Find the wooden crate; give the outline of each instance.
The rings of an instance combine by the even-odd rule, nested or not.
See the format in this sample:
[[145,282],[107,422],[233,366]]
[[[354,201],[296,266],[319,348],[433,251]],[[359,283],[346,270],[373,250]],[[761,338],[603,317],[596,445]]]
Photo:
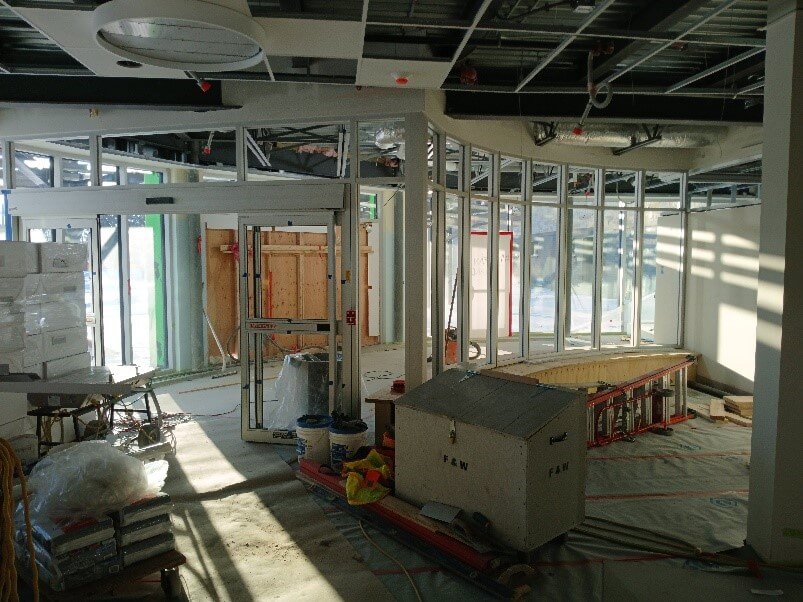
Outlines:
[[469,513],[480,512],[490,520],[492,536],[515,549],[528,553],[579,524],[584,518],[586,460],[585,409],[576,392],[540,385],[534,385],[480,375],[454,367],[396,399],[396,496],[416,505],[434,501],[456,506]]

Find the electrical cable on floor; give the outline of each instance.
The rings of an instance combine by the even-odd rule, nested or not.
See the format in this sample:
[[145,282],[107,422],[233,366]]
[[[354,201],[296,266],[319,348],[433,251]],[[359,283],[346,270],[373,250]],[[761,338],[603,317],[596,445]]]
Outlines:
[[381,553],[401,568],[409,581],[419,602],[423,602],[423,600],[419,590],[412,577],[405,566],[398,560],[387,552],[374,541],[367,533],[361,520],[357,521],[366,540]]
[[18,457],[9,443],[5,439],[0,439],[0,598],[3,602],[19,600],[17,571],[15,563],[14,534],[14,505],[13,492],[15,475],[19,478],[21,490],[28,553],[31,565],[31,579],[33,591],[33,601],[38,602],[39,598],[38,572],[35,557],[31,527],[27,481]]

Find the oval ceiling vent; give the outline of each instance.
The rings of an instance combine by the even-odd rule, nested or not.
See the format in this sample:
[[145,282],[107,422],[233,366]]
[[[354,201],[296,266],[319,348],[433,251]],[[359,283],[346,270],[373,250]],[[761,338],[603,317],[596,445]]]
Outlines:
[[97,7],[93,12],[97,43],[106,50],[126,60],[154,66],[185,71],[215,72],[246,69],[264,61],[265,32],[252,18],[231,9],[198,0],[112,0]]

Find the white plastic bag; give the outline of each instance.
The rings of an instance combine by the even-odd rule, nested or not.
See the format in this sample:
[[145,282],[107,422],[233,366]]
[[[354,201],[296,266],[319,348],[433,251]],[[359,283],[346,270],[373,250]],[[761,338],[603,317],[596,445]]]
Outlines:
[[167,461],[153,462],[147,465],[115,448],[105,441],[85,441],[53,450],[35,466],[28,478],[32,516],[63,517],[98,517],[160,491],[167,474]]

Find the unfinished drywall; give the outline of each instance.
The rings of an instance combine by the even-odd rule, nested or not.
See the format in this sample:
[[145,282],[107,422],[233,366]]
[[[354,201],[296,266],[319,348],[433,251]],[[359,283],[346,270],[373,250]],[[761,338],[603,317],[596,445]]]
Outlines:
[[691,213],[689,219],[691,238],[687,279],[686,347],[701,354],[697,374],[704,379],[732,388],[752,393],[755,367],[759,232],[761,206],[746,207]]

